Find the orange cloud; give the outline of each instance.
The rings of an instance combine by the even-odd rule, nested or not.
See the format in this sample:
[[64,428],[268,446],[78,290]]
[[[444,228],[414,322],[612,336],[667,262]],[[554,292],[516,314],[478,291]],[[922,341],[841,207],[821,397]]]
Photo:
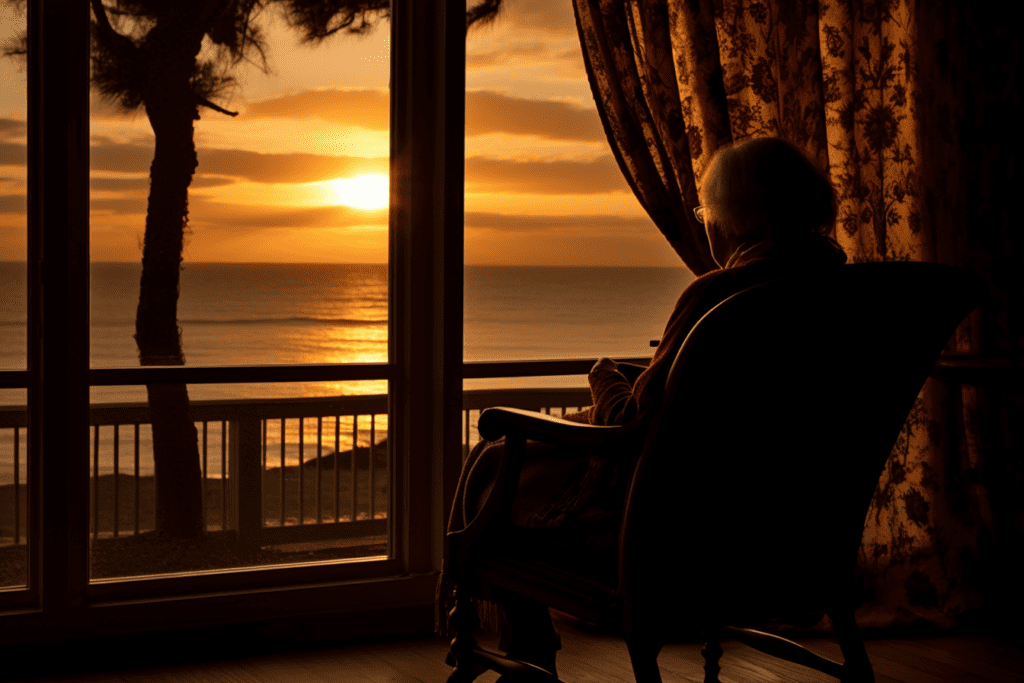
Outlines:
[[125,192],[142,191],[147,191],[149,188],[149,176],[135,176],[133,177],[110,178],[108,177],[94,177],[90,178],[90,189],[100,191],[121,191]]
[[466,188],[468,192],[479,193],[569,194],[598,194],[610,192],[628,191],[628,186],[613,157],[608,154],[591,161],[556,160],[550,161],[526,161],[497,159],[482,157],[471,157],[466,160]]
[[25,166],[27,158],[26,145],[18,143],[0,142],[0,166],[7,165]]
[[132,198],[90,198],[90,210],[95,212],[110,213],[122,215],[142,215],[146,214],[147,208],[147,199],[143,197],[136,197]]
[[472,70],[496,67],[504,68],[511,66],[554,64],[577,66],[582,67],[583,63],[580,50],[576,48],[567,49],[555,47],[544,43],[536,42],[532,43],[519,43],[487,51],[477,50],[471,50],[467,55],[467,68]]
[[333,228],[366,225],[388,225],[388,209],[363,210],[344,206],[303,207],[281,207],[262,205],[246,205],[206,201],[200,198],[190,204],[190,221],[194,227],[198,225],[208,225],[216,228],[242,232],[274,228]]
[[321,155],[302,153],[263,153],[233,149],[199,149],[199,168],[203,173],[236,177],[262,183],[302,183],[367,174],[387,174],[389,165],[388,158],[371,158]]
[[0,214],[24,214],[27,210],[27,199],[25,194],[6,194],[0,196]]
[[562,231],[584,230],[591,235],[608,232],[620,235],[638,233],[646,235],[656,229],[651,221],[646,218],[611,215],[521,215],[486,212],[466,212],[465,217],[465,227],[505,232]]
[[[264,153],[234,149],[202,148],[197,151],[200,163],[198,173],[202,176],[227,176],[263,183],[304,183],[372,173],[388,174],[389,159],[322,155],[302,153]],[[122,143],[103,138],[94,138],[90,147],[90,166],[93,171],[99,171],[148,175],[153,155],[152,143]],[[0,142],[0,165],[25,165],[26,153],[24,144]],[[208,187],[226,184],[224,178],[201,180],[197,177],[194,187]]]
[[100,137],[94,137],[90,144],[90,168],[94,171],[105,171],[141,174],[148,174],[153,157],[153,141],[144,144],[140,143],[123,143]]
[[553,139],[589,142],[605,142],[606,138],[597,111],[592,108],[583,108],[566,102],[549,100],[535,100],[515,97],[492,91],[479,90],[466,92],[466,135],[476,135],[492,133],[504,133],[514,135],[530,135]]
[[[246,150],[211,148],[199,148],[199,174],[229,176],[262,183],[303,183],[361,174],[387,172],[388,160],[300,153],[263,153]],[[131,173],[148,173],[153,153],[152,144],[120,143],[95,139],[90,148],[91,169],[95,170]]]
[[[596,110],[577,106],[563,101],[527,99],[487,90],[474,90],[466,93],[466,134],[470,136],[494,133],[535,136],[559,140],[602,142],[606,139]],[[298,93],[252,103],[244,115],[255,118],[270,117],[301,119],[317,119],[381,131],[389,129],[389,98],[387,93],[374,90],[318,90]]]
[[[150,180],[147,174],[143,176],[113,178],[107,177],[91,177],[90,182],[90,188],[99,191],[122,191],[126,192],[139,191],[148,191],[150,184]],[[198,188],[217,187],[232,184],[237,181],[232,179],[214,176],[201,176],[194,177],[189,187]]]
[[[629,190],[615,162],[609,154],[590,161],[558,160],[512,160],[470,156],[466,161],[467,191],[479,193],[566,194],[595,194]],[[227,184],[225,176],[259,183],[284,184],[306,183],[367,174],[388,174],[387,158],[372,158],[320,155],[304,153],[264,153],[235,149],[203,148],[197,151],[200,163],[194,187],[210,187]],[[93,179],[93,188],[99,190],[136,190],[148,187],[148,173],[153,151],[149,143],[121,143],[99,139],[90,148],[92,171],[138,174],[138,179]],[[25,165],[25,146],[14,143],[0,143],[0,165]]]
[[[332,228],[371,225],[387,226],[388,222],[388,209],[362,210],[344,206],[298,207],[285,207],[257,204],[240,204],[208,201],[202,197],[190,198],[190,224],[193,230],[200,226],[209,226],[221,230],[241,233],[272,228]],[[111,213],[119,215],[144,215],[146,211],[146,198],[95,198],[90,201],[92,211]],[[0,212],[7,205],[6,196],[0,196]],[[19,197],[24,203],[24,195],[11,195],[15,198]]]
[[15,119],[0,118],[0,137],[9,138],[24,135],[26,131],[26,122]]
[[390,97],[388,91],[372,90],[315,90],[254,102],[248,105],[243,116],[250,118],[275,118],[318,119],[376,130],[389,130],[389,119]]

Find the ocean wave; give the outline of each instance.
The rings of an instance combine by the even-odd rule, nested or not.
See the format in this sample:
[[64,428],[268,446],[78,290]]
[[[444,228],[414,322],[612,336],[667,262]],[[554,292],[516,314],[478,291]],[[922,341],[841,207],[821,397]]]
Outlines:
[[316,317],[292,316],[290,317],[221,319],[216,318],[200,319],[185,319],[179,320],[179,325],[266,325],[296,323],[304,324],[327,325],[355,326],[364,325],[387,325],[387,319],[322,318]]

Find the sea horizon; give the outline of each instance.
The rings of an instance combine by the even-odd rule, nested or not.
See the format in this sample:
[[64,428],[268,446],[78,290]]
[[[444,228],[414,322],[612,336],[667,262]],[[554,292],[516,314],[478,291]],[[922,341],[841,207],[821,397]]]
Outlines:
[[[186,366],[197,367],[388,362],[388,276],[386,264],[235,263],[195,262],[182,268],[177,312]],[[469,264],[464,271],[464,361],[486,361],[649,356],[650,340],[659,338],[678,295],[694,276],[682,267],[644,266],[554,266]],[[127,368],[139,366],[134,330],[141,263],[126,261],[94,261],[91,273],[90,368]],[[0,370],[22,370],[26,368],[27,337],[26,262],[0,260]],[[375,393],[384,387],[350,382],[342,393]],[[108,394],[123,389],[96,387],[93,400],[118,400]],[[196,385],[197,398],[228,398],[220,394],[205,396],[213,387]],[[0,403],[21,403],[24,399],[11,401],[11,390],[0,390]]]
[[[330,364],[386,362],[388,355],[388,276],[386,264],[209,263],[193,262],[182,268],[178,320],[187,367],[206,366]],[[648,357],[651,353],[650,340],[658,339],[681,291],[694,277],[684,268],[649,266],[502,266],[470,264],[464,270],[464,361],[482,361]],[[90,367],[97,368],[139,367],[133,334],[141,263],[124,261],[96,261],[91,269]],[[386,394],[389,389],[386,379],[343,382],[292,382],[249,384],[189,384],[189,399],[234,401]],[[0,261],[0,370],[25,370],[26,336],[26,262]],[[465,380],[465,389],[524,387],[586,387],[586,375]],[[97,386],[90,389],[90,403],[144,403],[147,398],[144,386]],[[0,432],[0,484],[10,483],[13,473],[13,429]],[[101,473],[111,471],[112,432],[105,428],[100,435]],[[285,438],[288,462],[298,461],[298,425],[289,425]],[[0,405],[24,406],[25,389],[1,389]],[[387,436],[387,418],[379,416],[377,438]],[[369,441],[368,425],[359,424],[359,443]],[[149,451],[149,429],[142,435],[143,449]]]

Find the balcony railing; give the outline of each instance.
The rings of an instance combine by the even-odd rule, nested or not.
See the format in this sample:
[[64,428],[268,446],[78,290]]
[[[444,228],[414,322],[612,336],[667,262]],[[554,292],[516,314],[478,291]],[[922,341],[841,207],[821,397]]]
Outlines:
[[[386,535],[390,469],[387,454],[387,395],[309,398],[191,401],[191,411],[198,430],[206,530],[235,532],[242,543],[258,546]],[[93,539],[138,534],[155,528],[153,457],[151,448],[150,411],[147,403],[104,403],[90,407],[90,526]],[[24,407],[1,407],[0,412],[0,447],[6,467],[0,473],[0,545],[22,545],[27,537],[27,495],[25,443],[28,416]],[[589,389],[539,388],[466,390],[463,401],[463,456],[480,439],[475,427],[481,410],[494,405],[506,405],[561,415],[590,403]]]

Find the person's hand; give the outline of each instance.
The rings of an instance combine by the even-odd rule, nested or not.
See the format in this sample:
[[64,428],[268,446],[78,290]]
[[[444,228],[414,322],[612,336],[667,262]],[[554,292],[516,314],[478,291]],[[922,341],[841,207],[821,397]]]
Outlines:
[[604,371],[617,371],[618,367],[616,362],[608,358],[600,358],[595,364],[590,371],[589,376],[592,377]]

